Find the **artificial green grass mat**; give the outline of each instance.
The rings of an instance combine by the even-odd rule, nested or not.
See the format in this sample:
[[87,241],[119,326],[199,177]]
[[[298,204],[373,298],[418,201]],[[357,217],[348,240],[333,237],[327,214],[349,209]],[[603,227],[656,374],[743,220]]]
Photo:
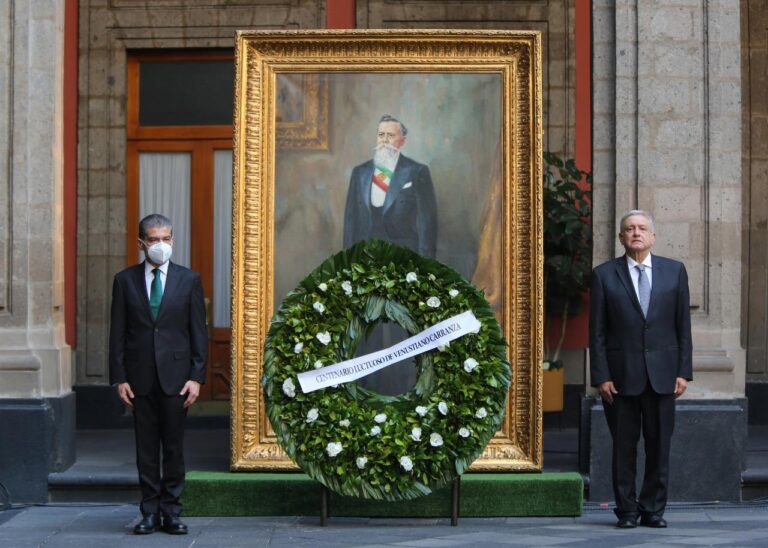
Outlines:
[[[183,498],[184,514],[188,516],[247,516],[290,515],[308,516],[319,515],[320,503],[320,484],[301,473],[261,473],[197,472],[187,472]],[[583,482],[578,472],[563,473],[530,473],[510,474],[470,473],[462,476],[460,491],[460,517],[581,516],[583,496]],[[335,516],[375,517],[450,517],[451,499],[451,484],[429,495],[408,501],[388,502],[345,497],[330,493],[329,514]]]

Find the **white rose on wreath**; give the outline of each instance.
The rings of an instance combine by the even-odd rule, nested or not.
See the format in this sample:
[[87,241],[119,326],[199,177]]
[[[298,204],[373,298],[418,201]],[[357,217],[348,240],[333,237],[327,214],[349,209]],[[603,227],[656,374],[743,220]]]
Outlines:
[[325,283],[320,283],[318,286],[318,287],[322,292],[326,292],[328,288],[327,284]]
[[339,423],[340,426],[345,428],[350,426],[350,421],[347,419],[342,419],[344,420],[340,420]]
[[413,463],[411,459],[407,456],[404,456],[400,457],[399,462],[402,468],[407,472],[411,471],[413,467]]
[[322,360],[316,360],[314,363],[314,368],[317,369],[324,367],[321,361]]
[[288,378],[283,382],[282,389],[285,395],[291,398],[295,398],[295,386],[291,378]]
[[446,402],[442,401],[438,403],[438,409],[441,414],[445,416],[448,414],[448,406]]
[[318,313],[322,314],[325,310],[325,306],[321,302],[317,301],[313,303],[313,307]]
[[376,436],[380,434],[381,433],[381,429],[379,426],[375,426],[371,428],[370,433],[371,436]]
[[311,424],[312,423],[316,421],[319,416],[319,413],[317,408],[313,408],[308,411],[306,418],[306,422]]
[[341,286],[343,290],[347,296],[351,295],[353,291],[352,285],[350,281],[345,281],[343,282],[342,282]]
[[430,445],[433,447],[438,447],[443,445],[443,439],[441,435],[437,433],[432,433],[430,436]]
[[439,298],[435,296],[432,296],[427,299],[426,303],[429,307],[433,308],[437,308],[440,306],[441,302]]
[[455,289],[451,289],[449,292],[449,296],[452,298],[454,298],[458,296],[459,295],[459,291]]
[[341,442],[329,442],[326,447],[326,451],[329,457],[336,457],[342,451],[343,447]]
[[406,282],[411,283],[416,282],[418,279],[417,274],[414,272],[408,272],[406,276]]
[[470,436],[470,432],[467,428],[463,427],[459,429],[458,433],[460,437],[465,438],[469,437]]
[[379,414],[377,414],[374,418],[375,422],[380,424],[386,422],[387,418],[387,415],[383,413]]
[[419,416],[423,417],[428,413],[428,409],[424,406],[416,406],[415,411]]
[[413,427],[415,428],[412,428],[410,436],[413,440],[414,441],[420,441],[421,439],[422,429],[418,427]]
[[325,332],[320,332],[316,334],[316,339],[324,345],[328,345],[329,344],[331,340],[331,336],[329,332],[327,331],[323,331]]
[[298,354],[302,351],[304,344],[303,346],[303,342],[299,342],[294,345],[294,353]]
[[467,372],[471,372],[479,365],[477,361],[473,358],[470,357],[465,360],[463,366],[464,364],[464,370]]
[[487,417],[488,413],[484,407],[482,407],[477,410],[475,414],[476,418],[482,419]]
[[364,456],[360,457],[357,457],[356,462],[356,466],[360,469],[364,469],[368,461],[368,459]]

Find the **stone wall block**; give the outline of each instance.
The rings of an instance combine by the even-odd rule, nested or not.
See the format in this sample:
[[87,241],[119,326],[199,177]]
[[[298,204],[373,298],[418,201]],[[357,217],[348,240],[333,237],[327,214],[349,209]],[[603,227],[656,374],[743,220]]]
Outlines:
[[642,85],[639,90],[639,96],[640,108],[644,114],[656,114],[687,113],[691,111],[691,85],[690,80],[683,78],[666,78],[652,77],[643,80]]
[[658,127],[654,144],[657,148],[664,149],[687,148],[700,147],[703,141],[704,130],[703,123],[704,121],[699,118],[689,118],[685,119],[675,119],[659,120]]
[[107,129],[96,127],[91,127],[88,139],[88,166],[90,169],[105,170],[108,166],[108,152],[103,145],[106,141],[107,137]]
[[673,42],[695,40],[700,36],[700,30],[695,27],[694,9],[682,7],[668,8],[660,7],[658,2],[645,3],[654,5],[645,9],[645,4],[638,9],[639,37],[642,42],[646,41]]
[[737,44],[720,47],[711,47],[708,55],[709,65],[709,69],[716,73],[720,79],[731,79],[739,82],[741,74],[741,65],[740,50]]
[[664,253],[658,250],[658,253],[671,257],[678,257],[686,255],[691,247],[690,235],[691,227],[687,222],[660,222],[657,215],[656,220],[656,225],[657,241],[663,245]]
[[[722,153],[735,153],[741,151],[741,120],[731,115],[725,116],[713,116],[709,118],[710,130],[710,150]],[[752,124],[753,138],[759,140],[764,138],[768,140],[768,120],[762,120]]]
[[741,90],[739,81],[733,81],[729,80],[721,81],[713,80],[710,89],[710,107],[713,112],[720,114],[732,114],[738,118],[741,113]]
[[673,48],[666,44],[660,44],[655,47],[655,75],[676,78],[688,77],[697,78],[701,76],[703,68],[703,56],[701,44]]
[[[709,165],[709,180],[712,185],[725,186],[740,185],[740,180],[739,176],[740,170],[740,158],[736,157],[734,153],[728,153],[716,151],[710,154]],[[754,168],[758,167],[753,162],[753,185],[755,182],[755,177],[758,177],[757,182],[764,181],[768,184],[768,177],[764,176],[764,172]],[[768,168],[768,164],[764,167]]]
[[689,173],[689,157],[685,152],[664,150],[655,150],[652,154],[646,153],[642,154],[639,160],[641,176],[643,184],[656,186],[679,183],[681,181],[687,180]]

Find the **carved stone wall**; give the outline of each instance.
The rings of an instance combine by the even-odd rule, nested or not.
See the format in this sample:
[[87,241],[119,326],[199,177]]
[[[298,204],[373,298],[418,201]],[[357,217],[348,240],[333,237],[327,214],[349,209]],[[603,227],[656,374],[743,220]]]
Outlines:
[[625,211],[637,206],[655,213],[657,241],[654,252],[684,261],[689,272],[694,336],[694,382],[688,390],[691,397],[734,397],[744,395],[744,354],[740,346],[741,190],[740,13],[738,2],[690,0],[669,2],[649,0],[593,1],[594,60],[594,261],[595,265],[622,253],[616,238],[618,220]]
[[235,32],[242,29],[294,29],[323,27],[325,19],[325,2],[320,0],[144,0],[80,0],[79,89],[78,257],[77,384],[105,384],[108,380],[108,331],[112,276],[125,267],[126,157],[126,51],[133,49],[233,48]]
[[0,119],[0,398],[37,398],[62,394],[71,391],[70,352],[64,341],[63,296],[63,246],[61,140],[63,33],[63,2],[24,2],[13,0],[4,2],[0,8]]

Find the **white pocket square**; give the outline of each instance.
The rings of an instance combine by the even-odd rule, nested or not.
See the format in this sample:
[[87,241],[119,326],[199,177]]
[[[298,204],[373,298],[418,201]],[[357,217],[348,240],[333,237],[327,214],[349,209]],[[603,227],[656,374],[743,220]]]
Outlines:
[[403,186],[402,188],[405,189],[412,187],[413,184],[411,180],[404,185]]

